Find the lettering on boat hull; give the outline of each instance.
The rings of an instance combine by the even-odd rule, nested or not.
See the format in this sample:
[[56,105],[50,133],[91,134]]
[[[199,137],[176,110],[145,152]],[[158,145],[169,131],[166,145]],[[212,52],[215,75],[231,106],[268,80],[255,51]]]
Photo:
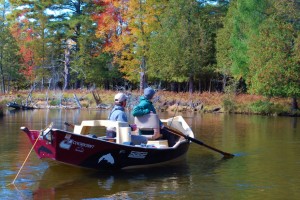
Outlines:
[[143,159],[147,156],[148,152],[141,152],[135,151],[131,151],[129,155],[128,156],[128,157],[133,158]]
[[75,150],[79,152],[84,152],[84,148],[94,149],[94,145],[81,142],[76,141],[72,139],[71,140],[71,135],[67,134],[66,135],[64,140],[60,142],[59,147],[63,149],[70,150],[71,146],[74,145],[76,146],[76,149]]

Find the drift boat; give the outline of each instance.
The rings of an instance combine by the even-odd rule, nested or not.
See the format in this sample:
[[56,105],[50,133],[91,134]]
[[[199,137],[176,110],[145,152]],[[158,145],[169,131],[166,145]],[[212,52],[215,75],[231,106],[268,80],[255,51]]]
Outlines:
[[[168,163],[184,156],[189,149],[190,139],[194,137],[192,130],[181,116],[177,116],[172,118],[161,120],[166,126],[171,128],[180,134],[175,136],[175,143],[170,146],[170,141],[164,140],[152,140],[148,139],[148,144],[134,145],[130,142],[130,135],[136,133],[132,132],[128,124],[124,122],[118,122],[106,120],[83,120],[80,125],[73,126],[73,131],[57,129],[50,126],[44,130],[30,130],[26,127],[21,127],[21,130],[25,132],[33,146],[34,151],[40,159],[48,159],[75,166],[100,170],[112,170],[133,168],[146,167]],[[112,141],[104,136],[99,137],[93,133],[97,129],[101,130],[103,136],[107,127],[116,127],[116,138]],[[142,129],[149,128],[153,128],[152,122],[150,126],[145,125],[137,127]],[[174,134],[173,130],[170,134]],[[140,120],[138,123],[142,123]]]

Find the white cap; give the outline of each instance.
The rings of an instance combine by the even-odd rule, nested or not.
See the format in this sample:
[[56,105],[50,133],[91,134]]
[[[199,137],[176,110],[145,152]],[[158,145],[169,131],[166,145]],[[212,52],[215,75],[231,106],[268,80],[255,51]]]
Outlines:
[[115,95],[114,100],[116,103],[120,103],[126,100],[127,100],[127,96],[123,93],[119,93]]

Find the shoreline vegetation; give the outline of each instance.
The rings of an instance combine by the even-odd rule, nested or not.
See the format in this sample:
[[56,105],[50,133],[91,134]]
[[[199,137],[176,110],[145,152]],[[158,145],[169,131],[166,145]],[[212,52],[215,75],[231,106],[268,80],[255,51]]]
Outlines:
[[[178,93],[166,91],[158,91],[153,100],[154,105],[159,112],[175,112],[216,113],[251,114],[267,115],[274,116],[287,116],[300,117],[300,110],[291,110],[291,98],[267,98],[259,95],[239,94],[232,94],[216,92],[207,92],[190,94],[187,92],[180,92]],[[17,104],[30,106],[36,109],[110,109],[113,104],[113,98],[117,91],[109,90],[70,90],[64,91],[60,90],[42,91],[32,91],[34,92],[23,91],[13,92],[9,94],[1,94],[0,99],[0,116],[3,115],[5,109],[11,109],[6,106],[8,102],[16,102]],[[132,109],[138,102],[140,96],[139,91],[123,91],[129,96],[127,104],[127,109]]]

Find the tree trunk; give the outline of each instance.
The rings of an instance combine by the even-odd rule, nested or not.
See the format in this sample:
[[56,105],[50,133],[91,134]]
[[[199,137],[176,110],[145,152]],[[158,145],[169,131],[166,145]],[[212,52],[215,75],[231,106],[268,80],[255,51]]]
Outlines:
[[295,97],[292,98],[291,108],[292,112],[293,112],[299,109],[297,101],[297,98]]
[[77,80],[75,83],[75,89],[77,89],[81,88],[81,84],[82,86],[81,81],[82,80]]
[[199,88],[198,89],[200,94],[202,92],[202,88],[201,79],[199,79],[198,86]]
[[194,78],[193,80],[193,75],[191,74],[189,78],[189,93],[192,94],[194,90],[194,84],[193,86],[194,83],[193,82]]
[[105,90],[109,90],[110,88],[110,81],[109,80],[105,80],[104,83],[104,88]]
[[172,92],[176,92],[176,89],[178,93],[178,91],[176,85],[176,83],[175,82],[171,82],[170,85],[171,86],[171,90]]
[[5,85],[4,76],[2,70],[2,66],[0,67],[0,71],[1,75],[0,73],[1,77],[1,84],[2,92],[5,93]]
[[140,95],[142,95],[143,91],[144,87],[145,89],[146,83],[146,73],[145,75],[146,63],[145,58],[143,55],[141,62],[141,67],[140,65],[141,70],[140,75]]
[[79,108],[82,108],[80,101],[76,95],[75,92],[73,95],[76,102]]
[[[27,106],[32,103],[32,93],[35,88],[35,84],[34,82],[30,90],[26,99],[25,107],[26,106]],[[31,103],[28,103],[29,102]]]
[[222,83],[223,81],[222,88],[222,92],[225,92],[225,88],[227,83],[227,77],[224,73],[223,78]]
[[143,72],[140,72],[140,90],[139,88],[140,92],[140,96],[143,92],[144,87],[145,89],[145,72],[141,71]]
[[64,85],[63,90],[68,89],[69,89],[70,81],[70,54],[71,54],[70,45],[67,44],[66,46],[65,53],[65,58],[64,73]]
[[3,70],[2,59],[2,54],[1,52],[0,65],[0,70],[1,80],[2,92],[5,93],[5,83]]

